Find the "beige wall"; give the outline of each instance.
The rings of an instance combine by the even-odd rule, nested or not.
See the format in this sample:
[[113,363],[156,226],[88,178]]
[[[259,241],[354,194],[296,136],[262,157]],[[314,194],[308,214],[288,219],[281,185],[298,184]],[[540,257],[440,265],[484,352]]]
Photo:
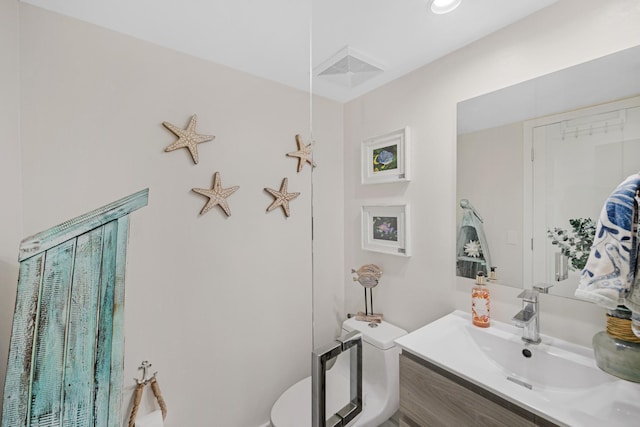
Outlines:
[[2,400],[7,357],[14,307],[18,267],[17,257],[19,244],[22,234],[20,145],[19,141],[20,131],[18,30],[18,2],[14,0],[0,0],[0,133],[1,137],[0,148],[0,182],[2,202],[0,209],[0,410],[2,406]]
[[[36,232],[145,187],[150,187],[149,206],[132,214],[127,267],[126,303],[125,412],[127,418],[139,362],[149,360],[157,371],[169,412],[166,426],[223,425],[245,427],[267,423],[272,404],[286,388],[309,373],[312,338],[312,307],[311,174],[308,166],[296,174],[297,160],[284,154],[296,150],[294,135],[298,133],[309,143],[309,94],[33,7],[22,5],[20,12],[23,124],[22,128],[24,221],[25,234]],[[315,298],[320,339],[335,333],[342,308],[342,173],[342,161],[333,154],[342,150],[342,105],[317,98],[313,107],[316,163],[313,197],[320,235],[316,241],[318,282]],[[217,136],[213,141],[199,144],[200,164],[194,165],[187,151],[163,152],[176,138],[160,124],[165,121],[184,127],[193,113],[198,113],[198,132]],[[241,186],[229,199],[232,216],[227,217],[217,208],[200,217],[199,213],[207,200],[190,189],[210,186],[214,172],[220,171],[223,187]],[[273,199],[263,188],[278,188],[284,176],[289,178],[289,192],[302,192],[291,204],[291,216],[286,218],[281,210],[265,213]]]
[[[456,308],[469,311],[470,285],[463,283],[456,285],[454,255],[456,207],[455,195],[456,157],[456,103],[466,99],[640,44],[640,5],[637,0],[562,0],[554,5],[358,99],[345,106],[345,260],[347,268],[375,261],[386,272],[376,290],[376,309],[384,313],[387,319],[409,329],[414,329]],[[408,201],[412,205],[413,255],[410,260],[361,251],[359,240],[359,205],[372,199],[383,201],[397,199]],[[409,184],[359,185],[359,147],[361,139],[409,125],[413,131],[414,180]],[[589,346],[594,331],[603,328],[602,311],[589,304],[557,298],[543,298],[542,330]],[[495,286],[493,291],[492,317],[507,321],[518,311],[517,289]],[[361,293],[349,278],[345,278],[345,307],[349,312],[363,306]]]

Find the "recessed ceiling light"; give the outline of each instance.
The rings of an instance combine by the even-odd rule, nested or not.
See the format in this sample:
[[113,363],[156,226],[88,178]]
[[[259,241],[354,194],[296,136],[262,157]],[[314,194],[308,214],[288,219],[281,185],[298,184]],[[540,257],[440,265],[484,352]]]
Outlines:
[[433,13],[438,14],[445,14],[453,11],[460,5],[462,0],[431,0],[430,4],[430,8]]

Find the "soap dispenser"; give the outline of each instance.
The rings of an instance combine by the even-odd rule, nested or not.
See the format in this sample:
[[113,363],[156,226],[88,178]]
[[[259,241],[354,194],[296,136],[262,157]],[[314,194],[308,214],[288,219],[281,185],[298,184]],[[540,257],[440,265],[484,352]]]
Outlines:
[[486,279],[483,271],[477,273],[475,286],[472,289],[472,324],[479,327],[490,327],[490,292],[486,285]]

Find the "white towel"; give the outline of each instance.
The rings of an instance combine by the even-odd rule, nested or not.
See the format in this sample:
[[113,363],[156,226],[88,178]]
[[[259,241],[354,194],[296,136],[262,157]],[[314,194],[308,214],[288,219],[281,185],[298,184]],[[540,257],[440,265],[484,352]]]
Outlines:
[[162,414],[161,410],[157,410],[137,419],[135,423],[135,427],[163,427],[163,421]]
[[599,217],[594,240],[586,266],[582,271],[579,286],[575,293],[576,297],[594,302],[608,309],[615,309],[617,305],[624,304],[624,299],[630,292],[634,283],[638,253],[637,225],[638,207],[637,193],[640,188],[640,174],[635,174],[630,176],[624,181],[611,193],[604,206]]

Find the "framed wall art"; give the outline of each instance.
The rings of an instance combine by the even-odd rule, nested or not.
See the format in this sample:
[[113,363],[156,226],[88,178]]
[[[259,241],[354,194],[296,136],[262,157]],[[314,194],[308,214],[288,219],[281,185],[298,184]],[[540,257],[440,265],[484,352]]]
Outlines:
[[367,139],[362,142],[361,155],[361,178],[362,184],[372,184],[405,181],[410,181],[409,154],[409,147],[410,143],[409,132],[409,127],[391,132],[387,134]]
[[362,249],[371,251],[384,253],[401,256],[410,256],[410,250],[409,241],[410,237],[409,226],[409,205],[403,204],[397,205],[365,205],[361,207],[361,229]]

